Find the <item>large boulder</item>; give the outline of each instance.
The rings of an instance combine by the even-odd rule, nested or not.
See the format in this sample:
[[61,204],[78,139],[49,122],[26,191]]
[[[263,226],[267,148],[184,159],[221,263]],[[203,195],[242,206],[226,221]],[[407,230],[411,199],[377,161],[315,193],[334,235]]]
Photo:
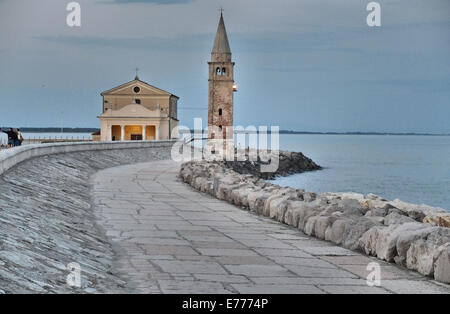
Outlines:
[[434,207],[423,204],[420,205],[407,203],[402,201],[398,199],[393,200],[395,201],[390,201],[389,204],[407,213],[411,211],[418,211],[422,212],[427,216],[434,214],[441,213],[445,213],[447,212],[443,209],[438,207]]
[[282,195],[280,194],[273,194],[267,198],[264,204],[263,215],[263,216],[268,217],[270,216],[270,205],[272,201],[284,199]]
[[375,207],[377,208],[372,208],[365,213],[365,216],[368,217],[385,217],[388,213],[388,212],[387,208],[383,207],[384,208],[379,207],[381,208]]
[[280,203],[279,204],[277,207],[276,216],[273,218],[280,222],[283,222],[285,218],[285,214],[287,210],[287,203],[288,202],[284,201]]
[[302,201],[298,201],[286,200],[286,211],[284,217],[284,223],[291,226],[296,227],[298,227],[299,213],[298,208],[303,207],[301,206],[305,203]]
[[191,167],[188,162],[187,164],[183,164],[180,171],[180,175],[181,177],[184,182],[190,184],[193,177],[193,172]]
[[311,209],[311,207],[310,203],[306,203],[302,201],[297,201],[291,200],[287,202],[287,209],[290,210],[292,217],[291,225],[300,229],[299,226],[299,222],[301,217],[305,217],[305,211],[309,209]]
[[426,239],[430,233],[437,231],[438,227],[427,227],[425,224],[424,228],[417,229],[413,230],[409,230],[404,232],[399,235],[396,244],[397,255],[394,259],[396,263],[402,266],[406,266],[407,253],[412,243],[418,240],[422,239]]
[[[268,202],[268,209],[269,213],[268,217],[272,218],[273,219],[278,219],[278,217],[282,217],[284,216],[284,212],[286,209],[286,201],[287,201],[285,197],[278,197],[266,202]],[[267,212],[267,210],[264,211]]]
[[412,209],[407,212],[408,217],[412,218],[413,219],[418,222],[423,222],[423,219],[426,217],[425,213],[421,210],[417,209]]
[[446,228],[439,228],[434,231],[428,234],[427,239],[420,239],[411,243],[406,255],[406,264],[409,269],[417,270],[420,273],[424,275],[431,276],[434,274],[434,269],[435,259],[440,247],[450,242],[450,230]]
[[226,202],[232,203],[234,202],[233,193],[234,192],[246,187],[248,185],[244,183],[238,183],[240,184],[235,184],[231,186],[225,191],[224,190],[225,198],[228,201]]
[[351,223],[345,224],[344,228],[344,232],[342,236],[342,246],[352,250],[356,250],[360,248],[359,240],[363,235],[365,233],[371,228],[377,224],[370,219],[363,217],[359,217]]
[[228,200],[229,193],[230,195],[232,190],[232,189],[235,185],[222,182],[220,182],[220,183],[216,185],[213,182],[213,189],[215,189],[215,195],[217,199],[224,200]]
[[325,232],[325,240],[330,241],[334,243],[339,245],[343,243],[344,234],[347,229],[351,228],[352,224],[354,224],[354,220],[345,217],[342,217],[338,218],[329,226]]
[[207,193],[211,195],[214,193],[213,188],[213,181],[208,179],[204,181],[201,186],[201,191]]
[[374,226],[364,233],[359,240],[359,248],[363,251],[368,255],[376,256],[377,251],[376,250],[378,241],[381,235],[387,227],[383,226]]
[[362,207],[360,203],[357,199],[343,199],[339,201],[337,205],[342,211],[345,215],[349,215],[360,216],[364,215],[368,210],[368,209]]
[[229,174],[215,173],[213,181],[213,186],[214,192],[216,197],[220,199],[225,200],[227,199],[226,191],[228,187],[236,184],[240,183],[240,178],[235,175],[231,174]]
[[450,228],[450,214],[446,215],[439,216],[439,226],[443,227]]
[[257,196],[253,206],[253,208],[251,208],[251,210],[259,215],[263,215],[264,214],[265,204],[267,200],[271,195],[272,191],[271,193],[270,189],[264,189],[262,193]]
[[395,206],[390,205],[388,200],[385,199],[377,195],[373,194],[368,194],[366,195],[365,195],[363,200],[360,200],[361,205],[369,210],[377,209],[381,209],[388,210],[389,208],[393,208]]
[[262,196],[268,196],[266,197],[267,199],[270,195],[267,192],[262,189],[261,190],[257,190],[249,193],[247,198],[248,200],[248,206],[251,211],[255,211],[255,210],[257,203],[256,203],[258,198]]
[[303,200],[307,202],[311,202],[315,200],[316,200],[317,196],[317,194],[312,192],[307,192],[303,193]]
[[438,246],[432,243],[422,239],[413,242],[407,252],[406,264],[408,269],[415,270],[424,275],[428,276],[432,276],[434,273],[434,261],[433,256]]
[[306,230],[305,229],[306,224],[310,217],[318,215],[320,211],[320,209],[316,207],[316,205],[309,203],[305,203],[303,207],[296,209],[299,211],[298,214],[298,226],[296,227],[302,231]]
[[249,207],[248,198],[249,194],[255,191],[257,189],[254,187],[242,187],[231,192],[231,196],[233,200],[233,203],[237,205],[242,207],[247,208]]
[[328,198],[329,200],[334,199],[338,199],[342,200],[349,199],[356,200],[360,202],[363,202],[365,199],[364,195],[359,193],[347,192],[336,193],[330,192],[325,192],[327,193],[322,193],[321,195]]
[[317,238],[321,239],[325,239],[325,236],[326,232],[330,226],[332,226],[334,222],[339,218],[336,216],[330,215],[332,216],[319,216],[315,223],[314,228],[314,233]]
[[191,184],[195,189],[200,190],[201,190],[202,185],[207,181],[207,178],[200,176],[201,177],[196,177],[192,180],[192,184]]
[[313,236],[315,235],[314,230],[315,232],[315,225],[320,216],[312,216],[308,218],[306,223],[305,224],[303,232],[308,235]]
[[265,201],[263,213],[264,216],[269,217],[270,215],[271,210],[271,206],[275,207],[278,204],[291,198],[296,198],[294,197],[298,194],[297,193],[294,189],[290,188],[281,188],[275,193],[271,193],[271,194],[267,200]]
[[397,212],[391,212],[391,213],[384,217],[384,224],[388,226],[390,225],[397,224],[402,224],[407,223],[416,222],[415,220],[405,215],[400,214]]
[[397,255],[396,245],[398,238],[401,234],[406,232],[425,228],[425,225],[415,222],[411,222],[399,225],[393,224],[384,229],[380,233],[376,246],[377,257],[381,259],[392,263]]
[[446,243],[437,249],[434,255],[434,278],[438,281],[446,283],[450,283],[450,243]]
[[443,227],[450,228],[450,214],[448,213],[429,213],[423,220],[424,223],[430,224],[435,226],[439,226]]

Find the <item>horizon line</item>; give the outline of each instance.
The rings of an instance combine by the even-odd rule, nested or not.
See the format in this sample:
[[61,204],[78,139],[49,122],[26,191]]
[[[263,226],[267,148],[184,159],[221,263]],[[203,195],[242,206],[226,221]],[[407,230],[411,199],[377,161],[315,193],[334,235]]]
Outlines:
[[[307,131],[291,130],[281,129],[278,134],[300,134],[323,135],[408,135],[415,136],[413,135],[428,136],[450,136],[450,133],[439,133],[417,132],[400,132],[378,131]],[[53,131],[50,133],[71,133],[68,131],[78,131],[83,134],[83,130],[88,132],[92,131],[96,131],[101,130],[97,127],[33,127],[18,127],[23,131],[33,131],[37,133],[43,133]],[[190,132],[201,131],[205,130],[195,130],[191,128]],[[0,129],[7,129],[11,127],[5,127],[4,126]],[[270,133],[270,129],[266,132]]]

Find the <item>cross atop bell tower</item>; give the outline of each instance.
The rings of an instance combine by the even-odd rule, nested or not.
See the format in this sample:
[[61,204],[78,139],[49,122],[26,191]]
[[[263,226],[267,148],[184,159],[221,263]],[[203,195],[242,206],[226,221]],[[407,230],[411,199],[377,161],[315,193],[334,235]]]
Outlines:
[[223,16],[223,9],[221,9],[221,14],[216,34],[209,64],[209,94],[208,117],[208,134],[209,139],[214,139],[233,140],[233,118],[234,66],[235,64],[232,60],[232,55]]

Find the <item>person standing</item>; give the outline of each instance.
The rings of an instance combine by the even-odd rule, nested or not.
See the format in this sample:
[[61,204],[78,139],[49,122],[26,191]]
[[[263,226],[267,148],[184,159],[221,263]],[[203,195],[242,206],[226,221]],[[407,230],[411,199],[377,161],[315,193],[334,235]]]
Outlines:
[[18,144],[14,146],[21,146],[23,141],[24,140],[21,132],[20,133],[20,129],[17,129],[17,136],[18,138],[16,143]]
[[15,141],[17,138],[17,133],[11,128],[10,127],[8,131],[7,131],[2,130],[2,132],[7,134],[8,138],[8,146],[6,147],[10,148],[14,146],[15,145]]

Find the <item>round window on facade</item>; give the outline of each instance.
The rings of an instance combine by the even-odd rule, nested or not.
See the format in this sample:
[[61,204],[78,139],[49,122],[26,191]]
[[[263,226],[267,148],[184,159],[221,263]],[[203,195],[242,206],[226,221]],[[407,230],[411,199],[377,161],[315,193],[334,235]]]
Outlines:
[[136,86],[136,88],[135,86],[133,90],[135,93],[139,93],[140,91],[140,87]]

